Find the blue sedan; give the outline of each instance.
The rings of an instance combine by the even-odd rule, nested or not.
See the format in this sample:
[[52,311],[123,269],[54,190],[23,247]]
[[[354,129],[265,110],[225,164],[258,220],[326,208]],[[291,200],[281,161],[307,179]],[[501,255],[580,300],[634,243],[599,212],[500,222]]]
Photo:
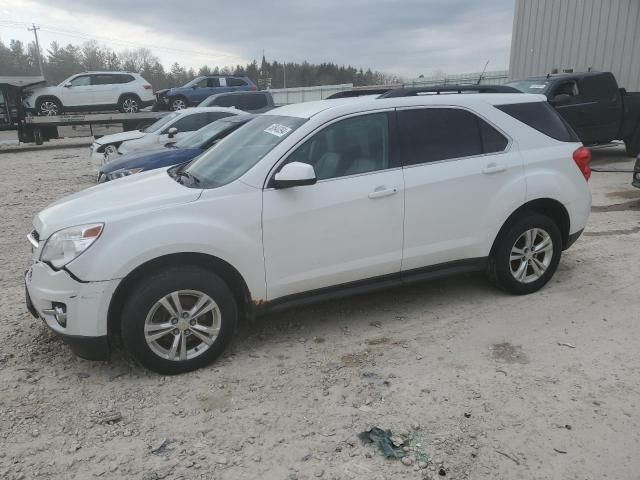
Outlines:
[[101,183],[145,171],[186,163],[213,146],[222,139],[245,124],[257,115],[243,114],[223,118],[203,127],[192,134],[174,143],[167,143],[164,147],[148,151],[132,153],[108,162],[102,166],[98,174],[97,181]]

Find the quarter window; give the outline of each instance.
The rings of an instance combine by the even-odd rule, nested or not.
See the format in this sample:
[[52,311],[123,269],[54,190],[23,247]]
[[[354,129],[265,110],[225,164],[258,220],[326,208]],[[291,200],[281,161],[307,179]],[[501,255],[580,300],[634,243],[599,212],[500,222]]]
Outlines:
[[387,113],[376,113],[349,118],[335,123],[315,134],[303,144],[288,158],[288,162],[299,162],[311,164],[314,168],[318,180],[327,179],[382,170],[390,167],[389,152],[389,137],[388,118]]

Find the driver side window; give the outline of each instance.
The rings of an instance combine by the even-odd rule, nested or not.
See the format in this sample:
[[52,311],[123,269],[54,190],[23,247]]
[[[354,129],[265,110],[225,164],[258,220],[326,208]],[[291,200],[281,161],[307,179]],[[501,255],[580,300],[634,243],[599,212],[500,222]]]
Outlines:
[[88,86],[90,83],[90,77],[87,75],[83,76],[81,76],[77,77],[70,81],[71,85],[75,87],[80,86]]
[[376,113],[353,117],[339,121],[319,131],[297,149],[293,154],[289,156],[287,162],[299,162],[311,164],[314,168],[317,179],[321,180],[382,170],[390,167],[389,152],[389,138],[388,113]]

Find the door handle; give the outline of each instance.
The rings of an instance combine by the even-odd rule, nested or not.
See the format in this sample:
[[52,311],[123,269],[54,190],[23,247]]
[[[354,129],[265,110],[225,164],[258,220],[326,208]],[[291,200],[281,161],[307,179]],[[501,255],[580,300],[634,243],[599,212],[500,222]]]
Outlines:
[[393,188],[377,187],[373,192],[369,193],[368,198],[373,199],[380,198],[392,195],[398,192],[397,188]]
[[506,170],[506,167],[505,167],[494,162],[492,162],[485,166],[485,167],[482,171],[483,174],[489,174],[498,173]]

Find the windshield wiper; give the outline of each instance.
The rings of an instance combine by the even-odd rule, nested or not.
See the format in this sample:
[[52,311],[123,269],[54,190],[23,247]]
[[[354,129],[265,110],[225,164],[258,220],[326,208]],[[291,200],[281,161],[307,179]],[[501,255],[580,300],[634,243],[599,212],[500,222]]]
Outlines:
[[200,183],[200,179],[199,179],[195,176],[189,172],[182,170],[177,170],[175,173],[176,179],[177,179],[179,183],[183,183],[179,180],[182,178],[188,178],[192,183],[193,184],[198,184]]

